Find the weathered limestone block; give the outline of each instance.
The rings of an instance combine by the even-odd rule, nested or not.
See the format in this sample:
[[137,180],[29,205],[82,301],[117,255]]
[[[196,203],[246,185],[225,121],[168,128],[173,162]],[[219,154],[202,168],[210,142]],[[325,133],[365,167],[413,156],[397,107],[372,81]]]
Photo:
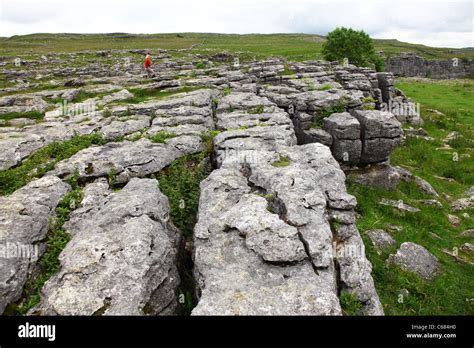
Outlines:
[[344,113],[335,113],[323,120],[323,129],[332,135],[333,143],[331,148],[334,156],[340,162],[348,164],[356,164],[360,162],[362,149],[361,134],[361,127],[359,121],[354,117],[345,111]]
[[[160,192],[157,180],[133,178],[121,191],[108,193],[95,202],[86,202],[83,208],[87,206],[89,210],[71,216],[70,226],[74,226],[72,238],[60,255],[61,268],[58,273],[48,280],[42,290],[40,303],[30,314],[53,315],[119,315],[168,314],[176,313],[177,301],[175,292],[179,281],[176,265],[179,231],[167,222],[169,217],[168,199]],[[99,191],[106,192],[102,186]],[[96,186],[91,191],[98,190]]]
[[18,300],[22,294],[24,286],[29,276],[34,273],[38,260],[44,252],[45,248],[44,242],[48,231],[50,218],[54,217],[56,207],[62,197],[70,190],[70,186],[62,182],[57,176],[48,176],[31,182],[25,186],[6,197],[0,197],[0,314],[8,304]]

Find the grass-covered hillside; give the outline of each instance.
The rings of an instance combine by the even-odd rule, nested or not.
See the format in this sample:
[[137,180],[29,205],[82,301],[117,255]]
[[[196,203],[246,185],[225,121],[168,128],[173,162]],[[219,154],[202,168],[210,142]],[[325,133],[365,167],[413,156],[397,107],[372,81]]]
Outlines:
[[[35,34],[5,38],[0,38],[0,56],[27,55],[31,53],[70,52],[86,50],[125,49],[188,49],[192,49],[197,52],[201,50],[210,50],[248,53],[253,56],[259,57],[274,56],[282,56],[292,60],[304,60],[321,58],[321,48],[325,38],[319,35],[307,34],[250,34],[246,35],[226,34],[187,33],[173,34],[154,34],[144,35],[120,33],[112,33],[110,34]],[[387,56],[394,55],[404,52],[414,52],[428,59],[435,59],[460,57],[474,58],[474,49],[435,48],[422,45],[405,43],[395,40],[380,40],[374,39],[376,51],[383,51]]]
[[[466,197],[465,191],[474,185],[474,82],[468,80],[446,81],[417,81],[408,79],[398,81],[397,86],[415,101],[421,103],[421,112],[425,122],[424,128],[431,140],[409,138],[406,143],[395,150],[391,157],[392,164],[401,166],[429,182],[441,196],[437,199],[443,204],[442,208],[422,204],[417,200],[434,198],[424,194],[414,185],[402,184],[398,191],[391,192],[378,189],[371,189],[353,184],[349,188],[357,197],[359,218],[358,225],[365,241],[368,256],[374,267],[373,277],[387,315],[474,314],[474,272],[472,251],[467,251],[460,247],[465,243],[472,243],[472,238],[460,235],[463,231],[474,228],[474,208],[458,211],[452,210],[452,205],[457,199]],[[393,266],[387,267],[385,261],[389,253],[393,253],[400,244],[409,241],[422,245],[438,258],[444,271],[432,281],[428,282]],[[363,231],[378,228],[389,231],[398,244],[381,255],[377,254],[368,238],[364,235]],[[383,206],[378,203],[383,197],[400,200],[422,210],[417,213],[402,213],[391,207]],[[409,295],[400,300],[400,289],[408,289]],[[460,222],[454,224],[448,220],[448,215],[456,216]],[[393,226],[401,226],[401,231],[396,231]]]

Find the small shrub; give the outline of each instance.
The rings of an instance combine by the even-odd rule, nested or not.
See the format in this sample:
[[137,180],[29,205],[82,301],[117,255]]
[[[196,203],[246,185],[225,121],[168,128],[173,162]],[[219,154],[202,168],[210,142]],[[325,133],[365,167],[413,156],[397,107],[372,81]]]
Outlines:
[[360,66],[366,66],[375,65],[380,68],[382,63],[380,57],[375,52],[373,42],[367,33],[363,31],[357,31],[350,28],[340,27],[327,34],[326,40],[323,44],[322,51],[323,56],[326,60],[333,61],[341,60],[347,58],[351,64],[354,64]]

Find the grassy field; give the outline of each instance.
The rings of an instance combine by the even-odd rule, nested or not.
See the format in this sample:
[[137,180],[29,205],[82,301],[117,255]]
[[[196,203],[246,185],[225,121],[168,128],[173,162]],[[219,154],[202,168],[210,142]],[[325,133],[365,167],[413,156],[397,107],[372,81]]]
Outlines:
[[[474,227],[474,209],[468,209],[462,212],[453,212],[450,207],[454,200],[465,197],[464,191],[474,185],[474,81],[440,81],[434,82],[406,80],[398,81],[397,86],[415,101],[421,103],[421,112],[425,122],[424,128],[434,140],[430,141],[412,138],[395,150],[391,157],[392,164],[402,166],[429,182],[440,195],[439,200],[443,205],[443,209],[421,204],[416,200],[434,198],[423,194],[415,185],[404,183],[395,193],[377,189],[369,189],[350,183],[350,191],[358,197],[358,226],[363,236],[367,249],[368,256],[374,267],[373,277],[387,315],[474,314],[474,303],[470,301],[474,296],[474,266],[467,264],[474,261],[472,254],[458,248],[466,242],[472,243],[472,239],[460,236],[461,231]],[[427,282],[394,266],[386,267],[385,261],[389,253],[393,253],[400,244],[406,240],[422,245],[438,258],[442,266],[443,272],[431,282]],[[387,230],[390,225],[402,226],[403,230],[391,233],[398,245],[380,255],[376,253],[369,239],[363,234],[364,230],[379,228]],[[418,213],[402,213],[395,209],[377,204],[383,197],[403,201],[422,210]],[[448,143],[452,149],[442,150],[444,138],[454,130],[461,135]],[[457,215],[461,220],[460,226],[454,227],[448,220],[448,214]],[[457,261],[442,251],[458,252],[458,257],[465,261]],[[400,289],[407,289],[410,293],[400,303]],[[471,217],[462,217],[463,212],[467,212]],[[438,115],[433,109],[440,111],[446,115]]]
[[[32,53],[46,54],[52,52],[74,52],[88,50],[127,49],[191,49],[197,53],[212,50],[219,51],[240,52],[260,58],[271,56],[281,56],[293,60],[321,59],[321,48],[325,38],[319,35],[307,34],[249,34],[245,35],[225,34],[188,33],[174,34],[159,34],[139,35],[120,33],[107,34],[35,34],[5,38],[0,38],[0,56],[6,56],[27,55]],[[422,45],[405,43],[395,40],[380,40],[374,39],[376,51],[383,50],[387,56],[398,54],[402,52],[414,52],[428,59],[459,57],[474,58],[474,50],[468,49],[435,48]]]

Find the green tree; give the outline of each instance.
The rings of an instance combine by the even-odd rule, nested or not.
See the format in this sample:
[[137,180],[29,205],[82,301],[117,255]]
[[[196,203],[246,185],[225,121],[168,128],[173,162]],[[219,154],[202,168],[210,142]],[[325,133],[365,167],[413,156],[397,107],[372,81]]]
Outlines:
[[359,66],[368,66],[375,65],[376,71],[382,71],[384,67],[383,59],[375,53],[373,43],[368,34],[361,30],[357,31],[350,28],[340,27],[328,33],[326,40],[323,45],[322,49],[322,53],[325,59],[331,61],[340,60],[347,58],[350,64],[353,64]]

